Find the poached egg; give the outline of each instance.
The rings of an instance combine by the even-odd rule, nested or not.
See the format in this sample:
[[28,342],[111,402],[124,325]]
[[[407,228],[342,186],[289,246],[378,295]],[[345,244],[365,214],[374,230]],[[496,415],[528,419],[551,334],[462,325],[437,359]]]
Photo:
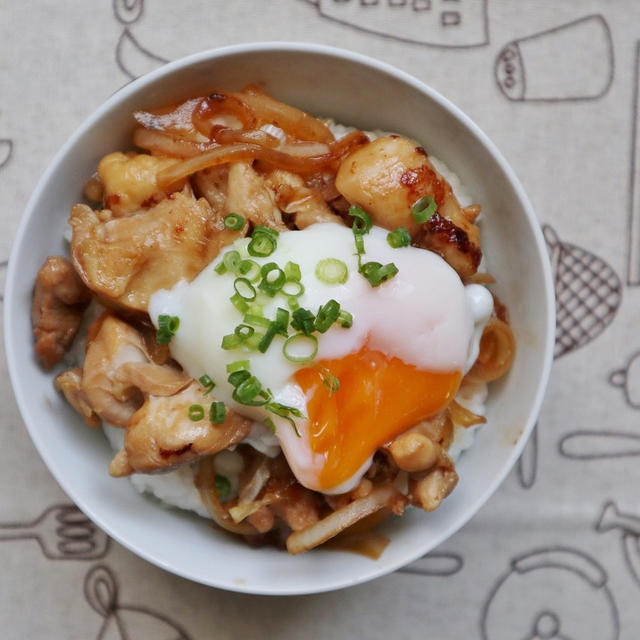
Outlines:
[[[206,374],[215,382],[214,396],[232,409],[257,421],[249,442],[266,451],[274,438],[264,424],[269,423],[295,477],[309,489],[330,494],[347,492],[356,486],[370,465],[375,451],[418,423],[441,412],[453,399],[463,376],[476,360],[480,336],[494,306],[491,294],[482,285],[464,285],[455,271],[438,254],[416,247],[392,248],[387,241],[387,230],[374,226],[366,236],[364,260],[396,264],[398,274],[374,288],[359,271],[352,230],[334,223],[320,223],[299,231],[280,232],[275,251],[267,257],[248,256],[249,237],[227,248],[190,283],[182,281],[170,290],[157,291],[150,300],[149,313],[157,327],[160,315],[177,316],[181,322],[170,343],[171,354],[195,380]],[[231,301],[237,274],[219,268],[229,250],[262,266],[274,262],[282,269],[289,262],[299,265],[301,290],[294,303],[313,312],[332,299],[353,317],[349,329],[336,322],[324,333],[314,333],[318,347],[314,358],[300,363],[287,358],[284,336],[277,335],[264,353],[241,344],[234,349],[222,349],[223,339],[243,323],[244,315]],[[248,406],[233,399],[234,386],[228,381],[229,372],[240,360],[272,395],[275,402],[296,409],[295,425],[262,406]],[[258,305],[263,318],[274,319],[278,308],[287,309],[288,299],[282,292],[272,297],[258,292],[254,305]],[[346,281],[334,283],[316,275],[318,264],[329,258],[346,264]],[[203,394],[203,405],[211,399]],[[289,335],[297,333],[289,326]]]

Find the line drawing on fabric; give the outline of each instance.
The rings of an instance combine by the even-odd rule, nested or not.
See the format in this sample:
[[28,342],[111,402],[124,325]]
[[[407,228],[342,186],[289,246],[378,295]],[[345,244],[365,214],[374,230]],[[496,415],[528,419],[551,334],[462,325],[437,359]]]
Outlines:
[[128,25],[135,23],[143,14],[144,4],[144,0],[112,0],[113,11],[116,18],[121,24]]
[[[613,596],[607,584],[608,577],[604,569],[595,559],[578,549],[560,546],[532,550],[512,559],[509,567],[492,588],[482,610],[480,625],[483,640],[538,640],[554,638],[558,640],[618,640],[620,631],[619,613]],[[590,611],[590,616],[583,615],[586,610]],[[598,620],[598,625],[593,625],[593,619]]]
[[488,0],[304,0],[315,6],[320,16],[327,19],[358,30],[406,42],[440,48],[453,49],[481,47],[489,44]]
[[494,67],[494,77],[499,88],[505,97],[514,102],[555,102],[596,100],[607,94],[613,82],[615,74],[614,45],[609,25],[601,14],[592,14],[529,36],[514,40],[505,45],[497,55]]
[[634,61],[634,80],[632,104],[632,141],[630,165],[629,200],[628,229],[627,267],[627,285],[632,286],[640,286],[640,138],[640,40],[637,40]]
[[611,372],[608,380],[611,385],[622,390],[626,403],[630,408],[640,410],[640,351],[637,351],[631,355],[624,367]]
[[[620,279],[608,263],[585,249],[561,240],[555,230],[546,223],[542,228],[552,268],[556,301],[556,337],[554,349],[554,360],[589,343],[605,330],[613,320],[621,303],[623,286]],[[538,456],[538,422],[516,466],[517,478],[522,488],[529,489],[534,485],[537,476]],[[620,374],[616,374],[616,380],[620,379]]]
[[118,598],[118,583],[115,575],[107,565],[96,565],[87,574],[84,581],[84,594],[87,602],[104,620],[95,640],[109,640],[118,638],[122,640],[146,640],[151,638],[166,640],[190,640],[190,636],[180,625],[163,614],[141,606],[120,605]]
[[9,162],[11,158],[13,150],[13,141],[10,139],[4,138],[0,140],[0,169],[4,168]]
[[622,512],[613,500],[609,500],[603,506],[594,527],[597,533],[616,531],[620,533],[621,544],[626,565],[635,582],[640,586],[640,516],[633,514]]
[[578,460],[591,460],[620,458],[640,456],[640,434],[621,432],[578,430],[565,435],[558,443],[559,453],[566,458]]
[[599,257],[580,247],[560,240],[555,230],[549,224],[543,224],[543,233],[550,256],[555,285],[557,330],[554,353],[556,359],[589,343],[605,330],[613,320],[622,300],[622,282],[611,266]]
[[516,465],[516,473],[520,486],[525,489],[530,489],[535,483],[537,477],[538,457],[539,444],[538,443],[538,435],[539,423],[536,423],[532,431],[528,441],[519,458]]
[[36,519],[29,522],[7,523],[0,523],[0,541],[22,540],[33,539],[37,541],[45,557],[51,560],[95,560],[103,558],[107,554],[109,547],[109,539],[107,535],[90,521],[74,504],[57,504],[49,507]]
[[132,80],[149,72],[167,63],[169,61],[153,53],[141,45],[133,35],[128,27],[125,27],[117,43],[115,56],[118,67]]
[[463,569],[464,563],[463,557],[457,553],[451,552],[433,552],[425,555],[412,563],[398,570],[399,573],[413,574],[417,575],[447,577],[454,575]]

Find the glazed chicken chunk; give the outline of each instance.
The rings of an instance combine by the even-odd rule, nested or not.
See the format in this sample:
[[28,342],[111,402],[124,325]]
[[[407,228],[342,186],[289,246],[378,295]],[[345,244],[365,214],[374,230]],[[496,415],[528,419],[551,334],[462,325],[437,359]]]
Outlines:
[[33,297],[32,312],[33,332],[36,340],[35,347],[36,355],[45,369],[50,369],[59,362],[75,337],[82,320],[83,313],[90,301],[90,293],[75,272],[69,261],[60,256],[49,256],[37,274]]
[[[478,211],[477,207],[461,208],[448,182],[436,171],[423,148],[400,136],[389,136],[380,138],[355,150],[342,162],[336,177],[336,187],[349,203],[359,206],[369,213],[374,224],[392,230],[398,227],[405,227],[412,236],[413,244],[439,253],[463,278],[473,275],[477,270],[481,257],[479,230],[474,221]],[[437,212],[421,226],[412,215],[412,206],[425,196],[433,196],[437,206]]]
[[192,280],[218,253],[222,248],[241,236],[240,232],[225,229],[222,219],[216,216],[205,198],[196,199],[186,192],[178,192],[171,195],[149,210],[118,219],[108,210],[98,212],[80,203],[71,209],[70,223],[73,229],[71,253],[74,266],[87,286],[104,299],[130,310],[145,311],[151,294],[159,289],[170,288],[181,279]]

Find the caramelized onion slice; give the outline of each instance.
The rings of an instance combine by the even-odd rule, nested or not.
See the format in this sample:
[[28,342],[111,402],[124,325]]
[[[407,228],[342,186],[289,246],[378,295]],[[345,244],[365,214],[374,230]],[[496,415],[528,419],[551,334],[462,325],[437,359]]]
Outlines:
[[170,156],[178,158],[190,158],[201,154],[211,149],[220,146],[211,142],[197,142],[164,132],[147,129],[140,127],[135,130],[133,134],[133,141],[136,146],[149,151],[154,154],[161,155]]
[[515,339],[509,324],[493,316],[486,325],[481,338],[479,354],[476,362],[467,375],[470,380],[478,380],[489,382],[497,379],[506,374],[511,367],[515,356]]
[[255,129],[257,125],[257,117],[253,110],[241,97],[225,92],[217,91],[201,99],[192,114],[192,123],[196,130],[210,139],[219,123],[215,120],[230,116],[236,120],[243,129]]
[[303,530],[294,532],[287,538],[286,545],[289,552],[295,554],[307,551],[323,543],[346,529],[360,520],[390,505],[402,495],[391,485],[383,485],[373,489],[367,496],[356,500],[337,510],[315,524]]
[[135,111],[133,115],[136,121],[146,129],[164,132],[183,134],[191,136],[197,135],[192,122],[193,113],[197,109],[201,102],[202,98],[193,98],[177,105],[153,110],[143,110]]
[[253,85],[249,85],[240,94],[232,94],[252,108],[259,120],[263,123],[271,123],[280,128],[292,137],[300,140],[324,142],[328,143],[334,140],[334,136],[326,125],[322,121],[295,107],[276,100]]
[[454,424],[464,427],[469,427],[478,424],[486,423],[486,419],[483,415],[476,414],[461,405],[453,399],[448,408],[452,420]]

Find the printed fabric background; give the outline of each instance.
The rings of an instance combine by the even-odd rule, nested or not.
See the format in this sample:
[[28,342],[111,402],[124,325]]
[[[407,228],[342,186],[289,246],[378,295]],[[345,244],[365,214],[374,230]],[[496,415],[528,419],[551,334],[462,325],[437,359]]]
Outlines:
[[234,43],[264,40],[304,40],[334,45],[372,55],[417,76],[460,106],[495,141],[524,184],[543,227],[555,279],[558,329],[554,365],[547,396],[536,430],[516,468],[480,513],[441,548],[396,574],[348,590],[314,596],[271,598],[226,593],[184,581],[131,555],[88,521],[59,489],[35,451],[18,413],[2,357],[0,381],[0,616],[3,638],[127,639],[268,638],[412,638],[506,640],[635,640],[640,628],[640,378],[640,3],[628,0],[334,0],[26,0],[0,3],[0,286],[15,233],[28,197],[52,156],[83,119],[124,83],[166,62],[200,50]]

